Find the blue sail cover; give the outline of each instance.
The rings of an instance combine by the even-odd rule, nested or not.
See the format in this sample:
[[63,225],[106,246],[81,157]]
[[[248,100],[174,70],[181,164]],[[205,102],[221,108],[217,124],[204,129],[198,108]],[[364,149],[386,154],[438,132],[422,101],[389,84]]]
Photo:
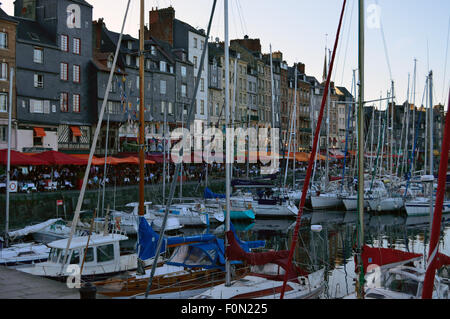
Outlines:
[[[223,270],[226,262],[225,251],[225,244],[223,239],[220,239],[214,236],[214,238],[207,242],[196,243],[181,247],[173,254],[170,260],[166,264],[175,266],[179,266],[187,268],[219,269]],[[265,247],[265,241],[255,241],[245,242],[240,240],[235,233],[235,229],[232,223],[230,223],[230,228],[239,244],[245,252],[250,252],[250,249]],[[241,261],[230,261],[231,264],[241,264]]]
[[219,194],[213,193],[211,189],[207,188],[205,188],[204,193],[204,198],[207,199],[225,199],[226,197],[226,195]]
[[[155,232],[144,217],[139,217],[139,233],[137,247],[138,255],[140,260],[146,260],[154,257],[156,253],[157,245],[160,236]],[[216,238],[216,236],[209,234],[203,234],[205,235],[200,235],[181,237],[174,237],[164,238],[160,253],[165,252],[167,246],[185,244],[185,243],[202,242],[208,242]]]

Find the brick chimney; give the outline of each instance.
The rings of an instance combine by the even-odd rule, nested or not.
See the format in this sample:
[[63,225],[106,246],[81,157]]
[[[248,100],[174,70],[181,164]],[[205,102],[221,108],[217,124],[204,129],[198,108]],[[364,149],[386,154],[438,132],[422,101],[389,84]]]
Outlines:
[[299,74],[305,74],[305,64],[303,63],[298,63],[297,66]]
[[246,35],[245,37],[244,35],[244,39],[239,39],[231,40],[231,45],[233,42],[237,43],[242,46],[253,52],[256,52],[261,53],[261,46],[260,39],[251,39]]
[[149,31],[146,38],[147,40],[151,37],[170,43],[173,47],[174,42],[173,35],[175,12],[174,8],[171,5],[170,7],[161,9],[156,8],[152,8],[149,14],[150,16],[150,24]]
[[104,25],[104,20],[103,18],[99,18],[98,21],[93,21],[93,35],[94,39],[93,42],[93,46],[94,52],[100,52],[101,50],[101,41],[102,29]]

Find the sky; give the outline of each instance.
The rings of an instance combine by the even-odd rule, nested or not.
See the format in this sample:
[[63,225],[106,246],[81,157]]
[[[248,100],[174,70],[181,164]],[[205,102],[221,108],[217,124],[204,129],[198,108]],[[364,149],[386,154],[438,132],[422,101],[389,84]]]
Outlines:
[[[365,101],[375,100],[386,96],[393,79],[395,87],[396,103],[402,103],[406,100],[408,89],[408,73],[410,77],[410,99],[420,105],[423,99],[425,80],[429,70],[433,70],[433,104],[441,103],[447,105],[450,80],[449,36],[450,24],[450,0],[365,0],[366,27],[365,32]],[[261,39],[263,53],[268,53],[271,44],[273,51],[281,51],[286,62],[291,66],[298,61],[306,64],[306,73],[322,81],[325,47],[333,48],[343,0],[229,0],[229,15],[230,39],[247,36]],[[350,92],[352,85],[353,71],[358,65],[358,0],[347,0],[343,24],[332,79],[339,86],[345,86]],[[213,0],[145,0],[146,24],[149,18],[148,12],[153,7],[164,8],[170,5],[174,6],[176,18],[188,23],[197,28],[207,29],[212,7]],[[107,27],[119,33],[128,0],[86,0],[94,7],[93,19],[104,18]],[[212,40],[218,37],[223,42],[224,36],[224,0],[218,0],[211,31]],[[130,10],[126,25],[125,33],[138,37],[140,0],[131,0]],[[13,0],[2,0],[2,8],[9,14],[13,15]],[[413,96],[414,59],[417,59],[416,85],[415,95]],[[385,108],[385,103],[377,103],[380,107]]]

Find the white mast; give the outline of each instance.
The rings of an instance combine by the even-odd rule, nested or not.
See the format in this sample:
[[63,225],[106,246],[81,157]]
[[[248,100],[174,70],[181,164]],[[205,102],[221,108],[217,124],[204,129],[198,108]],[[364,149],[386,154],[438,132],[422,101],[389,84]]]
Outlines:
[[[230,204],[231,206],[230,197],[231,188],[230,177],[231,177],[230,173],[231,165],[230,161],[231,147],[231,139],[229,135],[230,115],[230,111],[229,80],[230,82],[229,73],[229,36],[228,13],[228,0],[224,0],[224,11],[225,19],[224,17],[225,27],[225,38],[224,42],[225,52],[225,120],[227,129],[226,140],[226,226],[225,224],[226,231],[230,231]],[[226,256],[226,285],[227,287],[231,286],[231,267],[230,260]],[[228,241],[226,241],[226,245],[228,245]]]
[[126,21],[131,0],[128,0],[127,8],[125,14],[121,30],[118,41],[114,58],[109,77],[107,86],[105,91],[105,95],[100,112],[98,121],[92,142],[88,163],[86,167],[85,173],[82,186],[75,211],[70,234],[68,239],[67,244],[64,255],[65,257],[62,263],[60,272],[63,273],[64,267],[67,262],[68,255],[68,251],[71,244],[72,239],[75,232],[78,221],[85,192],[87,185],[89,174],[99,135],[110,91],[113,77],[122,40],[123,32],[125,25]]
[[5,225],[6,223],[5,230],[5,239],[6,247],[8,247],[8,243],[9,241],[8,237],[9,227],[9,216],[10,194],[10,164],[11,142],[11,123],[13,100],[13,90],[14,72],[14,68],[10,68],[10,77],[9,79],[10,83],[9,90],[8,123],[8,140],[7,159],[6,182],[6,216]]
[[[296,97],[297,93],[297,66],[298,65],[294,64],[295,72],[294,70],[295,78],[295,82],[294,80],[295,85],[294,96],[294,106],[293,110],[291,114],[292,116],[291,121],[291,125],[289,133],[289,138],[288,151],[287,162],[285,170],[285,175],[284,179],[283,188],[284,190],[286,188],[287,176],[287,174],[289,166],[289,158],[291,150],[291,148],[292,136],[295,129],[294,124],[296,116],[296,109],[297,101]],[[293,160],[295,164],[295,146],[294,148],[294,158]],[[295,167],[294,169],[294,175],[295,173]]]

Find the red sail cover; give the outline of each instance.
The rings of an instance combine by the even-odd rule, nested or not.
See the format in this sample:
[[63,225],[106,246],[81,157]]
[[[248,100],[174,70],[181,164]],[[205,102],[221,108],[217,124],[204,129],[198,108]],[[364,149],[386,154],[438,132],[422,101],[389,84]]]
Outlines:
[[[423,256],[420,254],[410,253],[394,249],[384,248],[373,248],[366,245],[362,247],[362,258],[364,270],[365,274],[367,272],[367,268],[371,265],[375,265],[380,266],[386,265],[393,264],[414,259]],[[359,269],[356,265],[355,272],[359,274]],[[355,264],[357,265],[356,256],[355,257]]]
[[436,269],[439,269],[444,266],[450,265],[450,257],[441,253],[438,253],[437,258]]
[[[248,253],[244,251],[236,240],[234,233],[230,230],[226,234],[228,241],[228,245],[226,249],[226,255],[229,260],[238,261],[243,261],[250,265],[257,266],[269,264],[275,264],[281,267],[287,272],[289,252],[288,250],[257,253]],[[296,266],[291,264],[289,272],[288,271],[289,276],[288,280],[295,280],[299,276],[307,276],[309,273]],[[273,280],[283,281],[285,274],[275,275],[276,276],[264,275],[263,277]]]

